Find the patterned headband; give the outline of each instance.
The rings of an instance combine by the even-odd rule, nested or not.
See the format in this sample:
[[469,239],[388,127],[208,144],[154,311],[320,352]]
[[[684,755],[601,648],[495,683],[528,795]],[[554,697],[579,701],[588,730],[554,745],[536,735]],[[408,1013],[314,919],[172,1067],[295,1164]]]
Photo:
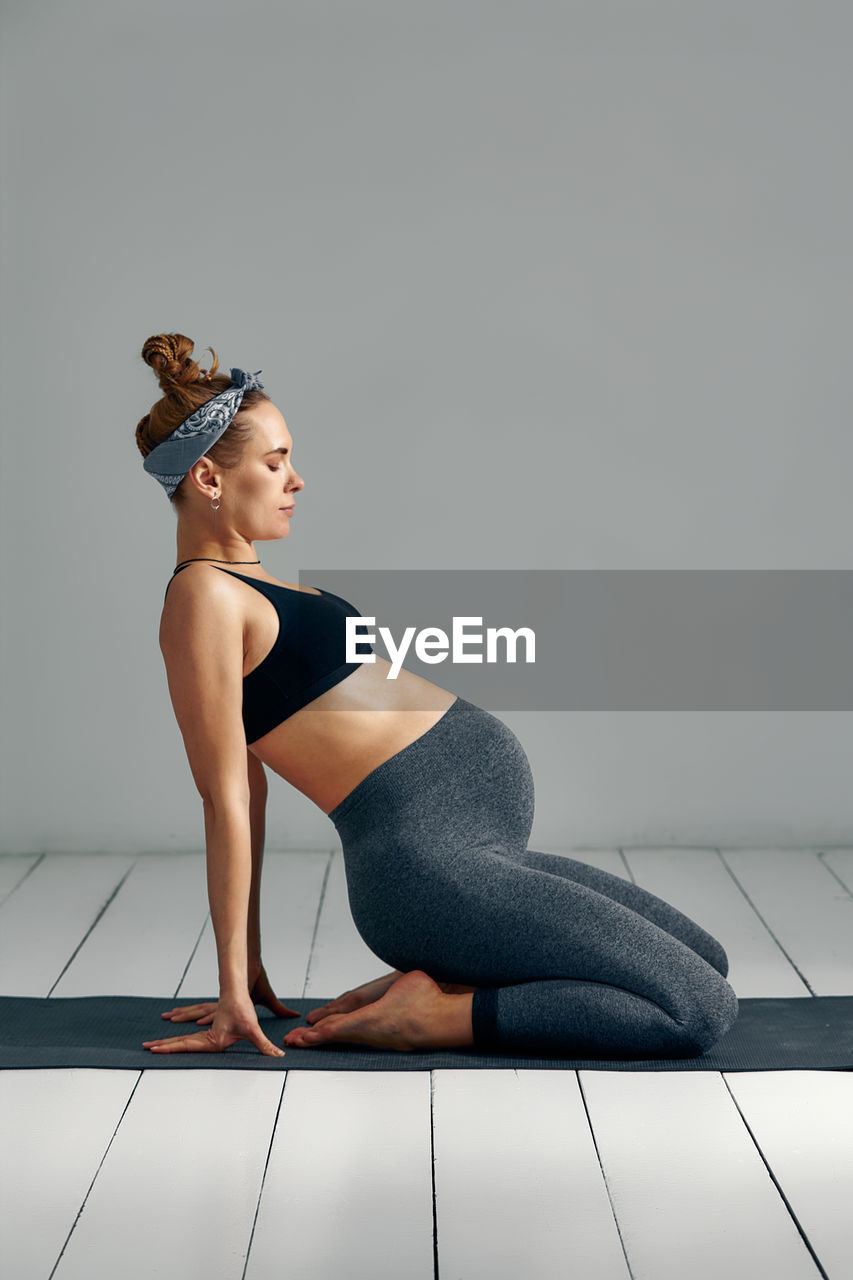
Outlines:
[[257,375],[263,371],[252,374],[238,368],[232,368],[230,374],[233,385],[206,402],[186,419],[144,458],[143,469],[157,479],[164,488],[169,499],[191,467],[209,450],[229,426],[237,412],[246,391],[264,388]]

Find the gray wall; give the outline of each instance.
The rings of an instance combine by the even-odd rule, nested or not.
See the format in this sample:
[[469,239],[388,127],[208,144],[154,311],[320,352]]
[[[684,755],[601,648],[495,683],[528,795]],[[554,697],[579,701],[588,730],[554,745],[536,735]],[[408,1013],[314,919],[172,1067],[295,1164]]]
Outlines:
[[[851,121],[853,12],[841,2],[602,0],[290,2],[23,0],[4,4],[3,315],[3,851],[199,848],[202,816],[169,703],[156,637],[162,593],[174,562],[174,518],[158,485],[143,473],[132,432],[158,391],[138,352],[149,333],[175,329],[217,349],[222,365],[258,369],[287,421],[306,488],[289,539],[261,547],[265,568],[293,582],[303,568],[850,568],[851,554]],[[580,847],[623,843],[850,843],[850,716],[842,713],[523,713],[505,714],[530,754],[538,790],[533,843]],[[284,783],[272,789],[269,846],[328,847],[335,833],[322,813]]]

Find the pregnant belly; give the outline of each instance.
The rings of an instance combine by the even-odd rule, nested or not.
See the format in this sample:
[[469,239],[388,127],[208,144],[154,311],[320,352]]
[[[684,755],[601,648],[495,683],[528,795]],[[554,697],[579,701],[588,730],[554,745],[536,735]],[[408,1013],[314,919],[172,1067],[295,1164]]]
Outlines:
[[455,694],[403,669],[393,681],[386,677],[391,664],[377,656],[376,663],[365,663],[347,677],[251,745],[250,750],[270,768],[313,801],[328,815],[370,772],[431,728],[457,698]]

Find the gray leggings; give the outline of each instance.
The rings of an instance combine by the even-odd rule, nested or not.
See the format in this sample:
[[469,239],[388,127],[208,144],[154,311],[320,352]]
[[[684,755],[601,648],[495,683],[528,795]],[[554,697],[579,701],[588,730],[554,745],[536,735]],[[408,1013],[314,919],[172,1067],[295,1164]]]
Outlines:
[[534,787],[529,763],[520,742],[502,720],[459,697],[433,727],[365,777],[330,814],[342,842],[351,912],[360,935],[377,956],[394,969],[422,969],[436,980],[474,986],[472,1013],[475,1048],[509,1052],[631,1058],[695,1056],[709,1049],[735,1022],[739,1002],[727,981],[728,961],[722,946],[701,927],[661,899],[634,884],[574,859],[527,849],[534,813]]

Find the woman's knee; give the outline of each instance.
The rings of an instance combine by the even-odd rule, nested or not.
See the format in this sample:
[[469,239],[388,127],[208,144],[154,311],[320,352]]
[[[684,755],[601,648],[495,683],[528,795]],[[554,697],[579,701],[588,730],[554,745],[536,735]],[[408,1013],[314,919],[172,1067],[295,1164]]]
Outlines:
[[724,979],[727,977],[729,970],[729,962],[727,954],[721,944],[714,938],[709,936],[709,948],[708,953],[705,957]]
[[724,977],[719,976],[717,981],[703,984],[702,989],[691,991],[686,1017],[678,1021],[679,1041],[685,1054],[690,1056],[699,1055],[709,1050],[730,1030],[738,1015],[738,1001],[734,990]]

